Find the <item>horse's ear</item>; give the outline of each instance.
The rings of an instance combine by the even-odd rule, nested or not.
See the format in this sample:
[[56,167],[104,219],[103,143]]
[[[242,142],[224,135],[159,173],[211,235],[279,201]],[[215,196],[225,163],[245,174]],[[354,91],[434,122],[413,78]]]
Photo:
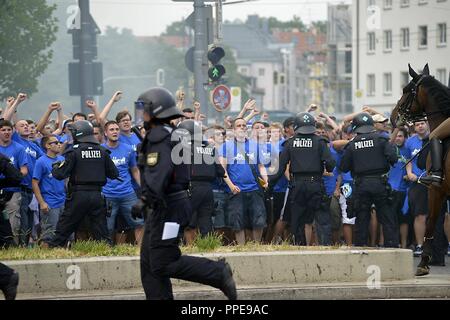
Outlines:
[[408,65],[409,69],[409,73],[413,80],[417,80],[419,76],[412,68],[409,63]]
[[423,74],[426,75],[430,75],[428,63],[424,66],[423,70]]

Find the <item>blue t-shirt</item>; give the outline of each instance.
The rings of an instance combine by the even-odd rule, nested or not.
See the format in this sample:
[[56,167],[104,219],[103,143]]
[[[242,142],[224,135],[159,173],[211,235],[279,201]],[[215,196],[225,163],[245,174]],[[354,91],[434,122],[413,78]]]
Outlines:
[[[416,135],[411,137],[406,141],[405,146],[407,150],[406,154],[406,158],[409,160],[410,159],[420,151],[422,147],[422,140],[420,139],[418,135]],[[417,163],[418,157],[416,157],[412,162],[412,171],[418,178],[422,175],[425,170],[418,168]]]
[[[273,191],[278,193],[281,192],[286,192],[288,186],[289,180],[285,177],[284,173],[281,178],[280,178],[275,186],[274,185]],[[273,153],[274,153],[278,154],[278,158],[281,151],[282,153],[283,148],[282,144],[284,140],[280,140],[278,144],[279,145],[272,145],[273,149]],[[281,169],[279,168],[278,168],[279,170]]]
[[[337,180],[337,178],[339,174],[337,165],[333,170],[333,175],[331,176],[323,176],[323,181],[325,189],[326,194],[329,196],[333,195],[334,191],[335,191]],[[329,148],[331,153],[331,154],[337,163],[339,157],[338,153],[331,144]]]
[[335,168],[333,172],[334,174],[336,171],[336,176],[340,175],[341,177],[341,186],[345,184],[346,183],[352,184],[353,183],[353,179],[351,175],[351,171],[349,171],[345,173],[339,170],[340,163],[342,159],[343,153],[343,151],[338,151],[335,158],[336,160],[336,164]]
[[397,147],[398,160],[396,164],[390,169],[389,173],[389,177],[388,181],[391,186],[393,190],[404,192],[406,192],[409,183],[402,178],[406,175],[406,167],[402,168],[407,161],[407,159],[409,156],[409,152],[405,145],[401,147]]
[[[254,141],[246,140],[245,144],[243,143],[237,143],[234,139],[224,143],[219,150],[219,156],[224,157],[227,162],[227,169],[228,175],[232,182],[243,192],[257,191],[259,187],[252,172],[250,165],[254,166],[256,173],[260,172],[257,165],[261,163],[259,154],[258,145]],[[244,152],[246,153],[251,164],[249,165],[245,158]],[[229,188],[227,186],[227,192],[230,192]]]
[[65,189],[65,184],[64,180],[58,180],[52,176],[52,163],[59,161],[64,161],[64,157],[59,156],[52,158],[47,155],[42,155],[36,162],[32,176],[34,179],[39,181],[39,187],[43,198],[50,208],[58,208],[62,207],[65,201],[66,196]]
[[28,174],[23,178],[22,183],[24,185],[30,189],[33,187],[31,182],[35,164],[37,159],[44,155],[40,147],[35,143],[31,141],[24,139],[15,131],[12,136],[12,140],[20,144],[24,147],[29,159],[27,166],[28,170]]
[[111,198],[118,198],[127,196],[132,193],[135,193],[131,181],[132,177],[129,169],[137,166],[135,152],[130,145],[123,143],[119,142],[117,147],[113,148],[105,144],[101,145],[112,153],[110,155],[111,159],[114,163],[119,171],[119,175],[123,182],[116,179],[107,179],[107,182],[103,188],[102,191],[105,196]]
[[[25,148],[20,144],[14,141],[11,141],[10,145],[6,147],[2,146],[0,146],[0,153],[1,153],[10,159],[11,163],[18,169],[20,170],[20,167],[25,166],[29,163],[29,158],[26,152],[25,153]],[[5,191],[14,192],[19,192],[22,190],[18,187],[14,187],[10,188],[6,188],[4,189]]]
[[121,143],[130,145],[135,153],[137,150],[137,146],[140,142],[139,138],[138,138],[134,132],[132,132],[130,136],[128,136],[121,132],[119,136],[119,142]]

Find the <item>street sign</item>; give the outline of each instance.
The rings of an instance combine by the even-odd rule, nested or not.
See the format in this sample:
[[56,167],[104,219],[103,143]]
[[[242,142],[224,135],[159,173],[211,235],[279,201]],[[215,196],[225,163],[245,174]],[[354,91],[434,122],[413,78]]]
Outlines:
[[220,112],[224,111],[226,109],[230,106],[231,100],[231,94],[229,88],[224,85],[220,85],[213,89],[211,96],[212,103],[216,110]]
[[231,87],[231,97],[232,95],[231,102],[231,106],[230,111],[235,111],[239,112],[241,109],[241,87]]
[[194,52],[195,48],[194,47],[190,47],[192,48],[189,48],[185,55],[185,64],[188,70],[192,72],[194,72]]

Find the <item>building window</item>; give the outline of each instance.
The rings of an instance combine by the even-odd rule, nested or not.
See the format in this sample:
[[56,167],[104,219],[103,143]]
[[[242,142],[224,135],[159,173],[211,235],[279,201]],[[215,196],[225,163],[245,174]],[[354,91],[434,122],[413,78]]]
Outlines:
[[263,68],[259,68],[258,71],[258,75],[260,76],[264,76],[265,74],[265,69]]
[[390,0],[384,0],[384,9],[392,9],[392,2],[394,1]]
[[384,85],[383,92],[386,95],[391,95],[392,93],[392,74],[390,73],[384,73],[383,76]]
[[442,83],[442,84],[447,85],[447,73],[446,69],[437,69],[436,74],[436,79]]
[[369,53],[373,53],[375,50],[375,46],[376,42],[375,37],[375,33],[373,32],[371,32],[367,34],[368,40],[368,51]]
[[241,68],[241,74],[246,75],[248,75],[248,68],[243,67],[245,68]]
[[428,3],[428,0],[419,0],[418,4],[419,2],[419,5],[423,5]]
[[401,72],[400,77],[400,90],[403,91],[403,88],[407,86],[410,80],[409,77],[409,73],[407,72]]
[[419,47],[426,47],[428,45],[427,36],[427,26],[419,26]]
[[352,71],[352,52],[350,51],[346,51],[345,54],[345,73],[346,73],[350,74]]
[[368,0],[367,3],[368,8],[370,6],[374,6],[375,4],[375,0]]
[[408,49],[410,45],[409,34],[409,28],[402,28],[401,31],[401,49]]
[[410,1],[408,0],[401,0],[400,3],[400,7],[409,7]]
[[438,35],[437,43],[439,46],[446,45],[447,41],[446,31],[447,31],[446,23],[439,23],[438,26],[438,32],[437,37]]
[[367,77],[367,96],[374,96],[375,94],[375,75],[373,74],[368,74]]
[[387,51],[391,51],[392,49],[392,32],[391,30],[388,30],[384,31],[384,50]]

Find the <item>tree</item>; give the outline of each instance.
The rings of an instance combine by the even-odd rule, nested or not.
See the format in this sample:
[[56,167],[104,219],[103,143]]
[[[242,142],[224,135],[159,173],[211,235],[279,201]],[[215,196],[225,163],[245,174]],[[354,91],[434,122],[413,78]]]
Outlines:
[[327,22],[325,21],[313,21],[311,24],[310,29],[314,28],[319,32],[317,33],[322,33],[326,34],[327,32]]
[[43,74],[52,59],[53,51],[49,49],[51,45],[56,39],[57,25],[57,19],[52,15],[57,6],[53,5],[47,5],[45,0],[22,0],[20,1],[0,1],[0,70],[1,75],[0,80],[0,98],[5,98],[20,91],[25,92],[29,95],[37,91],[38,80],[39,76]]
[[182,36],[186,35],[185,27],[186,25],[184,21],[176,21],[166,27],[166,31],[161,35],[166,36]]

